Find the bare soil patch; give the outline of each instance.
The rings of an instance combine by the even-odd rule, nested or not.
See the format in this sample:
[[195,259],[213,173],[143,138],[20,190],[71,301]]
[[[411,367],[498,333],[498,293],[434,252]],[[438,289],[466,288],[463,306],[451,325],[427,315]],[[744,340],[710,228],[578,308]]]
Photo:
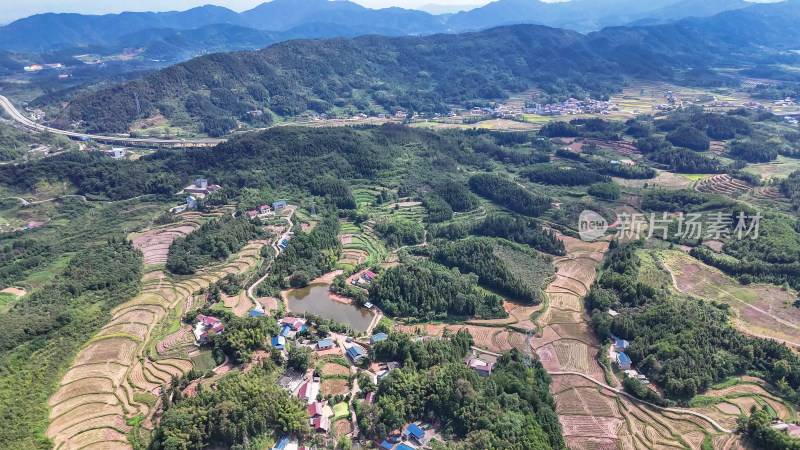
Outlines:
[[348,381],[344,379],[335,378],[331,378],[322,381],[320,391],[323,396],[332,395],[346,394],[350,391],[350,387]]

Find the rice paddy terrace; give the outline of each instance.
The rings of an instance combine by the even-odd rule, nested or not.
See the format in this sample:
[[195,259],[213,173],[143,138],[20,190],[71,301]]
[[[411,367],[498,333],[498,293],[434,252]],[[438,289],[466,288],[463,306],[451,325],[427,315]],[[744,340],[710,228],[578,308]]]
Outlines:
[[[564,242],[568,255],[553,260],[557,270],[545,290],[546,302],[535,306],[505,302],[509,318],[492,320],[475,320],[463,325],[429,324],[399,326],[405,331],[425,335],[441,336],[446,328],[453,332],[465,327],[473,336],[476,347],[497,353],[515,348],[538,359],[553,378],[551,388],[568,447],[572,449],[610,449],[700,448],[706,441],[721,449],[734,448],[739,438],[727,431],[736,416],[709,407],[665,410],[631,398],[608,384],[605,370],[597,360],[601,345],[590,325],[582,301],[596,275],[596,269],[608,250],[608,241],[585,242],[566,236],[559,236]],[[784,406],[782,415],[792,417],[790,409]],[[784,404],[771,396],[763,400]]]
[[[203,270],[190,277],[170,277],[160,269],[172,240],[197,228],[205,217],[195,214],[184,215],[179,223],[148,230],[133,238],[135,244],[144,251],[147,268],[141,294],[112,310],[112,320],[86,343],[60,381],[59,387],[49,400],[51,422],[45,434],[53,440],[57,449],[132,449],[126,435],[132,430],[132,423],[140,422],[143,429],[153,429],[153,417],[161,387],[168,385],[173,376],[180,376],[193,368],[188,353],[195,348],[193,336],[189,327],[181,327],[181,316],[196,305],[192,294],[231,273],[245,273],[255,267],[259,260],[258,253],[264,242],[251,243],[224,264]],[[236,311],[245,311],[250,308],[246,295],[225,299],[226,304]]]

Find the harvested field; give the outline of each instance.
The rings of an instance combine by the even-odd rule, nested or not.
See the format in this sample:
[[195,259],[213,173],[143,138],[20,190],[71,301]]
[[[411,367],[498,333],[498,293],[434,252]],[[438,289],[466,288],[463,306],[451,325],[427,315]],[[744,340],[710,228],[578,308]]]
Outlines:
[[547,295],[549,299],[549,307],[565,310],[581,311],[582,300],[576,295],[568,293],[548,293]]
[[553,327],[548,326],[544,328],[541,337],[531,337],[530,342],[532,348],[538,348],[544,345],[551,343],[557,340],[562,338],[556,331]]
[[48,401],[49,406],[53,406],[65,401],[73,397],[96,393],[106,393],[113,392],[114,388],[110,379],[106,378],[84,378],[77,381],[67,384],[62,385]]
[[755,397],[740,397],[738,398],[730,399],[727,401],[738,406],[746,414],[750,414],[754,409],[752,408],[759,409],[761,405],[756,401]]
[[698,297],[727,303],[738,311],[737,326],[745,331],[797,343],[797,337],[800,332],[800,309],[792,307],[792,302],[797,298],[797,293],[791,290],[784,291],[775,286],[754,284],[745,286],[717,269],[707,265],[685,253],[678,251],[664,251],[655,253],[673,275],[675,287],[682,293],[690,293]]
[[738,415],[742,413],[742,412],[738,406],[731,403],[725,402],[720,402],[714,406],[723,413],[733,415]]
[[597,385],[591,381],[581,376],[575,375],[552,375],[552,382],[549,390],[553,393],[557,393],[569,389],[580,387],[591,387],[596,389]]
[[114,320],[109,324],[124,323],[140,323],[148,325],[152,324],[156,316],[156,312],[148,308],[141,307],[141,309],[130,309],[120,314],[116,315]]
[[585,295],[588,291],[586,285],[581,281],[558,274],[555,279],[544,291],[548,293],[552,292],[559,293],[572,293],[581,297]]
[[692,181],[680,175],[664,171],[659,171],[656,177],[652,179],[625,179],[617,177],[612,177],[613,181],[616,183],[626,187],[641,188],[643,187],[645,183],[649,183],[649,186],[658,186],[668,190],[675,190],[686,189],[690,187]]
[[589,357],[588,347],[585,343],[575,340],[564,339],[553,342],[553,346],[563,371],[571,371],[585,373],[589,373]]
[[[70,438],[65,444],[64,449],[79,449],[86,448],[93,443],[102,442],[106,448],[131,448],[127,440],[127,436],[114,429],[108,428],[99,428],[80,433]],[[95,446],[94,448],[101,448]]]
[[194,336],[191,330],[191,326],[187,325],[176,332],[169,335],[157,343],[156,348],[159,354],[166,354],[178,347],[193,343],[194,341]]
[[618,448],[616,439],[608,438],[584,437],[579,437],[566,437],[566,444],[568,449],[575,450],[617,450]]
[[123,411],[120,405],[110,405],[102,403],[88,403],[76,407],[62,415],[52,420],[48,429],[49,435],[57,435],[62,431],[92,418],[113,415],[122,415]]
[[566,260],[562,263],[561,261],[558,265],[557,274],[571,278],[583,284],[587,290],[596,277],[596,271],[597,261],[587,258],[577,258],[575,259]]
[[579,323],[583,321],[582,317],[578,312],[574,311],[562,310],[558,309],[550,308],[550,313],[548,323],[552,324],[561,323]]
[[541,347],[536,350],[536,354],[539,360],[545,369],[549,372],[558,371],[562,371],[562,368],[560,364],[555,350],[552,344],[548,344],[542,347]]
[[73,397],[52,407],[49,416],[50,419],[58,417],[74,409],[79,406],[86,404],[100,404],[115,405],[120,403],[116,396],[110,393],[103,393],[101,394],[86,395]]
[[776,400],[762,396],[761,395],[760,399],[767,403],[774,409],[776,413],[778,418],[787,421],[791,419],[791,414],[784,404]]
[[100,340],[92,343],[79,352],[75,360],[74,365],[88,364],[98,362],[116,362],[122,364],[129,364],[133,357],[137,347],[137,343],[130,339],[114,337]]
[[584,322],[583,323],[571,324],[555,324],[551,327],[563,338],[574,339],[593,346],[599,346],[599,342],[593,330]]
[[133,387],[144,392],[151,392],[159,388],[161,384],[154,381],[151,381],[145,376],[143,367],[141,363],[137,362],[134,366],[130,373],[130,381]]
[[708,390],[704,395],[714,397],[722,397],[734,394],[739,394],[743,393],[754,394],[764,396],[769,396],[770,394],[765,391],[762,387],[754,384],[747,383],[743,384],[739,384],[721,389]]
[[333,375],[349,375],[351,372],[350,368],[347,367],[340,364],[334,363],[326,363],[322,369],[322,376]]
[[616,417],[620,416],[616,404],[616,400],[603,395],[598,391],[596,387],[580,388],[570,389],[555,395],[556,405],[556,412],[560,415],[584,415],[595,416]]
[[120,333],[129,334],[141,340],[144,340],[148,331],[147,325],[136,322],[130,322],[128,323],[119,323],[104,327],[97,335],[98,336],[110,335]]
[[713,405],[710,405],[701,407],[692,408],[692,410],[705,415],[715,420],[724,427],[731,429],[736,428],[736,420],[738,416],[738,412],[736,415],[732,414],[727,414],[723,413]]
[[[192,369],[193,365],[190,360],[182,359],[172,358],[170,359],[161,359],[157,361],[158,365],[163,367],[166,366],[172,366],[177,370],[185,373]],[[172,370],[166,367],[165,370]]]
[[508,339],[509,345],[518,350],[524,352],[525,350],[525,335],[515,331],[509,332]]
[[321,386],[320,391],[323,396],[332,395],[346,394],[350,391],[350,387],[348,381],[344,379],[333,378],[323,380]]
[[99,363],[94,363],[71,367],[62,378],[62,385],[86,378],[107,378],[118,384],[123,380],[127,369],[127,365],[109,362],[103,362]]
[[497,352],[510,351],[513,347],[509,342],[509,338],[510,332],[507,330],[502,330],[494,333],[492,337],[492,344],[489,348],[489,350]]
[[693,431],[682,435],[682,438],[693,448],[700,448],[704,439],[705,439],[706,433],[699,431]]
[[719,174],[698,181],[694,188],[696,192],[715,193],[732,196],[736,196],[744,192],[751,191],[754,189],[747,182],[733,178],[727,174]]
[[351,423],[349,419],[341,419],[337,421],[333,424],[334,434],[339,437],[350,434],[352,431],[352,427]]
[[619,418],[607,417],[600,417],[564,415],[559,415],[559,420],[562,426],[564,436],[589,437],[593,437],[616,438],[618,431],[623,424],[623,420]]

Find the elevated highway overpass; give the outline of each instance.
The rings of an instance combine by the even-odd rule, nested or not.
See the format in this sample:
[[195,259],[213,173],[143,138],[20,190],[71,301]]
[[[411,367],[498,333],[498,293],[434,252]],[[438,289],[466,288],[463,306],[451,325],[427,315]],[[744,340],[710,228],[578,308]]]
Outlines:
[[75,140],[82,140],[88,137],[98,143],[128,147],[163,148],[189,148],[210,147],[226,141],[226,139],[194,139],[190,140],[178,139],[130,138],[132,137],[110,136],[71,132],[42,125],[33,121],[16,109],[12,103],[5,97],[0,94],[0,106],[19,124],[27,129],[35,131],[48,131],[55,134],[63,135]]

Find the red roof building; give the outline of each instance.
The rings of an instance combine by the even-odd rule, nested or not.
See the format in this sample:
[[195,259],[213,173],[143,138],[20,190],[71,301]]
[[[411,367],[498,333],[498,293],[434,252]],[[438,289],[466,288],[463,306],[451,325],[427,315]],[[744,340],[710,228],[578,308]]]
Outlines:
[[375,403],[375,400],[376,396],[375,392],[370,392],[366,394],[365,401],[370,404]]
[[325,404],[321,402],[316,402],[311,404],[310,404],[308,408],[309,416],[313,418],[317,416],[319,416],[323,415],[323,409]]
[[300,388],[298,392],[298,398],[301,399],[308,399],[311,389],[311,382],[305,382]]
[[317,417],[310,420],[310,423],[315,430],[321,432],[327,432],[330,427],[330,420],[325,417]]

